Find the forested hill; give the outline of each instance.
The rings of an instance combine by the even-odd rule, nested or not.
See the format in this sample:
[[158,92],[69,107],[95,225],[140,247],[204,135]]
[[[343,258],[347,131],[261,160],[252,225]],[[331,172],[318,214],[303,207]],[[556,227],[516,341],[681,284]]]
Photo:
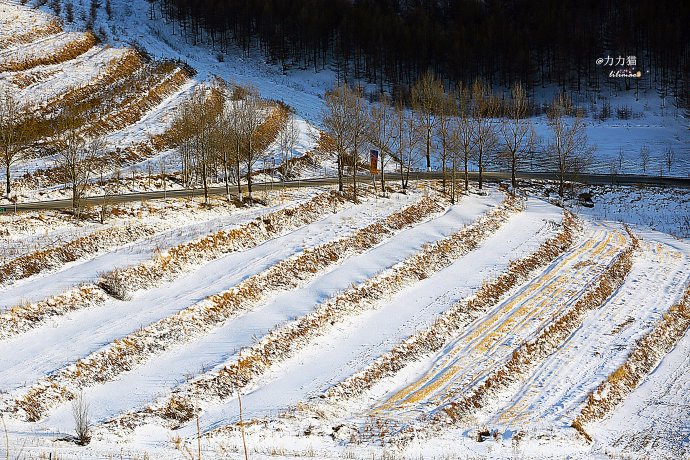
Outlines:
[[596,88],[603,83],[608,72],[595,62],[600,57],[637,56],[637,69],[650,70],[650,82],[680,94],[690,78],[690,2],[674,0],[560,0],[353,0],[152,0],[150,15],[162,14],[194,42],[204,41],[220,49],[232,41],[247,49],[258,44],[269,58],[284,65],[318,68],[331,66],[343,74],[405,85],[415,81],[420,73],[430,69],[452,81],[469,81],[480,75],[494,83],[507,85],[519,79],[529,87],[551,83],[577,89],[586,84]]

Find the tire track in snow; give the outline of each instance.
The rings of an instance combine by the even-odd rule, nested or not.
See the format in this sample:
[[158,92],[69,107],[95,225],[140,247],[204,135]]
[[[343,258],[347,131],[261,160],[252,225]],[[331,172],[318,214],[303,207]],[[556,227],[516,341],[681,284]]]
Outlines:
[[389,396],[383,403],[372,410],[373,415],[404,421],[412,419],[449,402],[445,393],[460,394],[465,393],[484,379],[491,371],[493,367],[506,359],[518,343],[528,339],[576,301],[589,284],[601,274],[609,263],[622,249],[627,239],[619,232],[600,227],[586,241],[551,265],[543,274],[510,298],[498,305],[489,315],[477,321],[461,336],[445,348],[431,368],[415,382]]
[[570,427],[573,417],[586,395],[598,385],[600,381],[624,361],[631,347],[682,294],[688,279],[688,256],[666,245],[645,243],[645,257],[637,256],[632,271],[621,288],[605,305],[590,314],[578,331],[571,335],[558,351],[546,359],[519,389],[513,398],[486,421],[489,426],[523,427],[527,424],[547,425],[560,423]]

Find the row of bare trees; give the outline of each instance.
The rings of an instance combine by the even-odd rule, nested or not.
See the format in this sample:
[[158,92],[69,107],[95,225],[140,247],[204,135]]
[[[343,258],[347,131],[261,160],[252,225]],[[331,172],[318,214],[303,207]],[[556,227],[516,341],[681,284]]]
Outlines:
[[[369,149],[378,149],[382,190],[385,194],[385,171],[394,169],[400,173],[402,188],[407,188],[411,171],[417,168],[431,169],[432,159],[442,173],[442,187],[455,201],[458,173],[462,171],[465,189],[469,188],[468,171],[472,165],[478,166],[480,190],[487,161],[501,161],[511,169],[513,187],[517,186],[516,174],[528,155],[532,155],[539,144],[543,158],[557,171],[560,195],[564,194],[565,178],[585,168],[590,156],[582,115],[560,94],[547,112],[552,135],[545,141],[539,142],[529,116],[529,101],[522,85],[515,84],[509,101],[502,101],[495,97],[487,84],[478,79],[470,87],[461,85],[449,90],[432,74],[427,73],[412,87],[410,107],[383,96],[373,103],[366,102],[360,89],[344,85],[327,92],[322,117],[322,123],[332,151],[336,153],[339,190],[343,190],[346,172],[349,167],[356,200],[358,177]],[[201,184],[207,204],[211,177],[223,177],[228,198],[232,182],[236,184],[239,197],[243,196],[243,181],[247,184],[248,197],[252,199],[252,181],[258,162],[264,159],[265,149],[257,139],[262,124],[271,109],[255,88],[237,86],[232,91],[224,84],[217,82],[211,86],[199,90],[179,108],[173,125],[181,166],[181,178],[185,186]],[[59,148],[59,166],[72,189],[73,204],[76,210],[95,169],[104,165],[97,160],[105,149],[102,139],[83,139],[67,115],[55,128],[55,141]],[[11,166],[21,159],[28,146],[30,137],[23,127],[31,126],[21,122],[25,111],[12,93],[6,89],[0,93],[0,155],[6,174],[6,192],[9,197],[11,184]],[[292,115],[276,138],[281,154],[283,179],[289,176],[290,158],[300,134],[299,127]]]
[[[252,200],[253,177],[260,161],[265,160],[265,152],[258,140],[261,126],[271,109],[269,104],[261,98],[257,89],[251,86],[238,86],[229,94],[226,85],[217,83],[210,88],[198,90],[191,99],[180,107],[173,125],[177,138],[178,150],[181,161],[181,171],[183,184],[188,187],[200,182],[204,190],[205,203],[208,203],[209,178],[222,174],[226,190],[226,197],[230,197],[231,182],[236,185],[239,199],[243,197],[243,179],[246,183],[248,196]],[[277,141],[284,163],[289,159],[299,136],[299,129],[293,115],[289,116],[287,124],[278,133]],[[283,178],[287,174],[283,170]]]
[[[77,118],[70,116],[70,108],[64,108],[62,117],[55,120],[54,127],[53,143],[58,147],[58,153],[56,158],[57,168],[72,191],[72,206],[77,213],[81,207],[81,200],[91,179],[96,171],[104,166],[101,156],[105,148],[105,143],[101,137],[86,139],[78,132],[78,124],[73,121]],[[28,108],[21,104],[14,93],[10,89],[6,88],[0,91],[0,160],[5,171],[5,192],[7,197],[11,198],[12,184],[11,167],[18,162],[29,157],[32,135],[31,131],[33,126],[31,122],[27,122]]]
[[[238,196],[242,199],[244,181],[250,200],[252,196],[252,182],[258,163],[265,158],[265,133],[260,133],[262,124],[274,108],[260,97],[258,90],[250,86],[236,86],[232,89],[221,80],[210,86],[198,89],[191,98],[178,108],[171,130],[180,160],[180,174],[183,184],[188,187],[199,184],[203,187],[206,204],[209,196],[209,186],[213,179],[223,177],[229,199],[231,183],[236,184]],[[78,212],[87,189],[97,175],[107,173],[108,163],[105,159],[106,147],[102,137],[85,137],[79,128],[78,117],[66,106],[53,122],[52,142],[56,152],[56,169],[72,190],[73,209]],[[0,158],[5,174],[5,194],[10,198],[12,183],[12,165],[29,158],[32,145],[31,124],[26,122],[29,112],[28,108],[22,105],[14,92],[8,88],[0,90]],[[276,140],[281,152],[283,179],[290,175],[289,162],[300,134],[300,128],[291,112],[286,123],[279,132]]]
[[402,187],[407,188],[410,172],[413,168],[432,170],[432,159],[442,173],[442,185],[455,201],[457,173],[462,171],[465,189],[469,188],[468,171],[472,163],[478,168],[479,188],[483,188],[486,163],[490,161],[510,167],[512,188],[517,187],[517,171],[538,147],[545,163],[557,172],[560,196],[564,193],[566,177],[586,169],[593,151],[588,147],[583,114],[572,108],[569,100],[562,95],[556,96],[547,113],[551,135],[549,139],[541,140],[537,138],[529,112],[529,100],[523,86],[518,83],[513,86],[510,100],[503,101],[494,96],[489,86],[481,80],[477,80],[470,86],[459,85],[449,91],[432,73],[426,73],[412,88],[409,108],[400,101],[391,102],[385,95],[368,105],[360,89],[343,85],[327,92],[321,122],[337,156],[339,187],[342,192],[345,167],[350,167],[356,194],[357,169],[364,153],[369,147],[379,151],[382,187],[385,191],[385,169],[390,160],[394,161],[400,174]]

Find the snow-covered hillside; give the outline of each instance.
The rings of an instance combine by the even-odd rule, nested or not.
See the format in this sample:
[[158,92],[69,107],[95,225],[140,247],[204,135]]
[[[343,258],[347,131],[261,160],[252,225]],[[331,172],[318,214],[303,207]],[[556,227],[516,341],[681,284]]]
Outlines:
[[[358,459],[619,457],[690,458],[690,372],[690,195],[682,189],[599,186],[591,189],[593,209],[567,200],[575,215],[549,196],[550,185],[534,181],[515,190],[492,184],[480,190],[474,182],[452,203],[439,181],[412,181],[408,189],[390,181],[385,192],[361,180],[355,201],[350,185],[340,194],[329,186],[256,192],[251,202],[212,197],[207,205],[193,199],[168,199],[131,203],[105,203],[76,215],[55,211],[0,214],[0,459],[127,459],[328,458]],[[157,16],[151,20],[146,0],[111,0],[112,18],[101,4],[93,30],[106,40],[98,43],[84,29],[90,2],[73,0],[75,22],[62,27],[49,13],[59,7],[64,18],[66,2],[21,2],[0,0],[0,83],[12,86],[47,125],[67,100],[96,110],[97,116],[84,118],[80,130],[103,135],[106,159],[123,158],[123,166],[106,171],[95,192],[117,193],[182,187],[173,175],[181,162],[172,142],[175,115],[196,90],[211,91],[215,77],[257,86],[264,98],[284,101],[297,111],[300,133],[293,155],[302,155],[316,146],[324,91],[334,83],[332,71],[293,70],[286,74],[252,54],[230,51],[220,61],[215,50],[186,43]],[[629,120],[593,121],[596,110],[585,101],[590,139],[599,147],[597,170],[619,174],[640,172],[639,147],[650,147],[649,174],[690,174],[690,146],[687,121],[649,92],[641,96],[603,94],[612,105],[629,105],[635,115]],[[70,197],[52,169],[55,156],[41,150],[36,158],[13,165],[18,190],[21,199]],[[332,158],[320,157],[299,171],[302,177],[334,172]],[[264,146],[267,165],[281,160],[272,130]],[[89,439],[76,439],[76,412],[87,413]],[[272,180],[274,172],[260,165],[258,179]],[[670,147],[675,153],[670,172],[664,154]],[[51,132],[47,128],[37,144],[47,147]],[[545,136],[544,118],[538,118],[538,131]],[[265,105],[271,115],[282,106]]]

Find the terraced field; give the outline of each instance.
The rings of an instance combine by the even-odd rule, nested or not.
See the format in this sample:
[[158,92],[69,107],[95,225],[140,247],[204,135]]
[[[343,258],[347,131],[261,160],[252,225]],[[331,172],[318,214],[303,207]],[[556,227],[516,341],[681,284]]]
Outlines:
[[[225,197],[206,207],[192,201],[172,200],[115,207],[112,219],[100,224],[92,209],[82,223],[56,212],[0,216],[0,409],[7,444],[0,443],[2,458],[156,458],[201,458],[238,458],[246,445],[256,457],[367,458],[452,458],[453,454],[495,458],[611,455],[686,458],[690,449],[690,362],[690,244],[685,240],[623,224],[581,218],[532,194],[510,195],[504,187],[472,188],[451,205],[436,183],[414,183],[405,192],[393,183],[384,198],[363,179],[357,199],[326,187],[264,194],[259,202],[244,206]],[[8,0],[0,0],[0,80],[14,88],[36,123],[33,157],[12,166],[16,186],[50,192],[59,187],[53,126],[66,110],[72,110],[79,136],[104,138],[103,161],[112,165],[111,176],[170,154],[175,146],[175,111],[196,91],[210,89],[176,60],[153,60],[133,49],[107,47],[90,33],[66,30],[50,16]],[[74,444],[74,403],[87,400],[93,437],[88,447]],[[259,150],[267,150],[287,117],[287,108],[275,103],[266,114]]]
[[[71,400],[80,393],[90,401],[96,439],[109,445],[146,433],[149,441],[165,447],[170,431],[189,444],[195,439],[197,412],[206,447],[214,450],[237,441],[238,392],[243,393],[244,419],[258,422],[246,427],[251,439],[262,439],[265,426],[299,437],[305,420],[323,420],[309,430],[349,446],[352,442],[405,446],[418,437],[441,440],[463,427],[487,426],[502,433],[536,430],[571,430],[573,442],[581,435],[569,426],[591,393],[630,356],[637,341],[653,332],[672,305],[682,300],[688,283],[689,250],[684,242],[671,242],[653,233],[638,235],[619,226],[582,221],[536,199],[511,198],[495,190],[487,196],[467,195],[454,205],[415,192],[384,199],[367,193],[358,205],[323,191],[277,207],[208,215],[208,221],[182,226],[155,226],[140,241],[93,248],[61,268],[46,267],[0,287],[4,310],[0,316],[0,384],[3,389],[3,409],[13,427],[41,426],[54,433],[72,430]],[[586,436],[612,435],[599,420],[583,424]],[[107,272],[127,281],[126,295],[109,289]],[[613,444],[634,445],[620,434]],[[244,240],[245,227],[260,237]],[[670,390],[654,398],[679,398]],[[15,301],[24,293],[29,304]]]
[[[32,9],[9,2],[2,2],[2,20],[12,23],[0,31],[0,80],[15,92],[18,103],[27,108],[26,123],[31,123],[30,154],[12,166],[11,173],[16,189],[49,190],[61,181],[56,169],[55,130],[67,110],[81,136],[89,137],[102,136],[105,147],[102,154],[111,166],[110,172],[159,153],[172,147],[164,142],[156,142],[149,146],[152,136],[158,136],[170,128],[172,110],[188,98],[198,84],[181,64],[169,61],[150,61],[133,49],[113,48],[102,43],[90,32],[64,31],[57,21]],[[138,148],[137,155],[122,155],[118,153],[139,144],[148,146],[145,150]]]

